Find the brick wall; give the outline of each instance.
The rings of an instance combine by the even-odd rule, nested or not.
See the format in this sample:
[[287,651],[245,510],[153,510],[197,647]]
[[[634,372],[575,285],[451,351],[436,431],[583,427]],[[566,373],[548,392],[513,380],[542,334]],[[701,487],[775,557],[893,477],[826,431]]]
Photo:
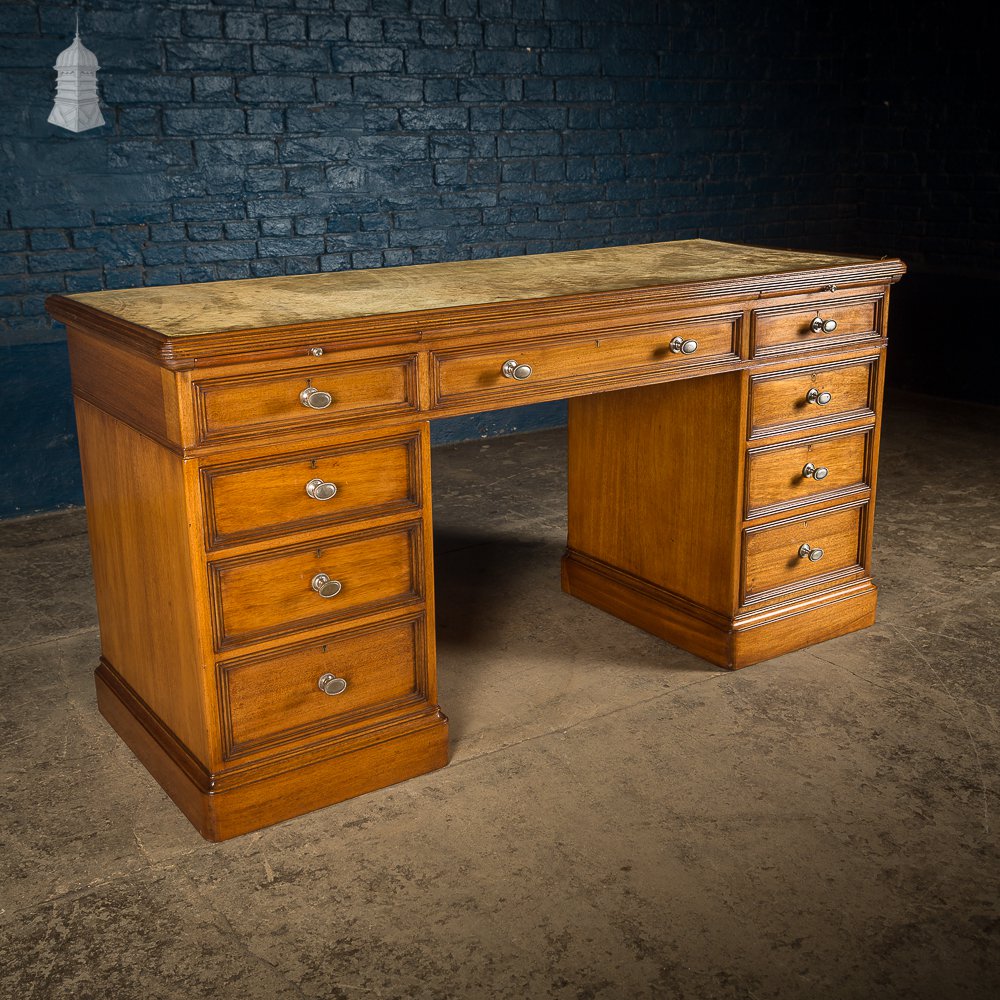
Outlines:
[[[858,195],[869,66],[860,20],[838,5],[697,3],[686,0],[107,0],[83,0],[82,39],[98,54],[105,127],[75,136],[49,125],[55,55],[71,41],[76,5],[45,0],[5,0],[0,6],[0,366],[0,386],[7,409],[37,411],[37,386],[47,385],[45,419],[19,415],[16,432],[1,437],[0,516],[81,501],[62,334],[43,312],[48,293],[487,257],[698,236],[831,250],[855,250],[865,221]],[[558,406],[445,423],[438,437],[498,432],[561,419]],[[62,473],[47,476],[40,454]]]

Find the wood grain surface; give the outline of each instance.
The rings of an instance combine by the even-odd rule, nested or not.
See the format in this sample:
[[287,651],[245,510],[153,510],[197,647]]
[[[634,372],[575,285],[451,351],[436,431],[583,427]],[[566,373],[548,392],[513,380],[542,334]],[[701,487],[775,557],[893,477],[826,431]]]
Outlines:
[[[318,538],[310,545],[268,550],[262,554],[211,563],[217,643],[219,649],[247,643],[255,639],[283,635],[381,609],[416,602],[425,590],[419,555],[419,524],[412,523],[386,529],[351,534],[347,540]],[[332,598],[322,598],[310,585],[316,574],[324,574],[341,583],[342,591]]]
[[[793,587],[810,581],[814,578],[862,567],[861,532],[863,507],[854,506],[747,531],[744,594],[748,597],[778,588]],[[824,551],[822,558],[815,562],[799,556],[799,549],[803,543]]]
[[[786,374],[755,376],[751,379],[751,435],[757,437],[798,423],[841,420],[848,415],[874,415],[875,371],[876,361],[869,360],[848,364],[814,366],[794,370]],[[813,388],[818,392],[830,392],[831,399],[825,404],[808,401],[808,394]]]
[[[871,449],[872,430],[802,440],[776,448],[772,447],[753,451],[748,456],[747,479],[747,517],[752,517],[767,509],[800,504],[812,499],[841,494],[847,491],[865,488],[869,476],[868,461]],[[807,462],[827,471],[823,478],[804,475]]]
[[[409,435],[309,449],[260,457],[248,451],[240,461],[205,465],[200,469],[209,549],[243,541],[393,513],[420,510],[420,466],[419,435],[415,432]],[[316,479],[336,486],[336,494],[328,500],[316,500],[305,487]]]
[[[334,726],[347,726],[363,717],[407,701],[411,703],[423,698],[421,678],[427,673],[423,660],[422,637],[424,622],[422,617],[352,631],[262,657],[222,665],[219,674],[226,752],[229,758],[275,743],[319,735]],[[330,697],[319,688],[318,679],[329,672],[347,682],[346,690]]]

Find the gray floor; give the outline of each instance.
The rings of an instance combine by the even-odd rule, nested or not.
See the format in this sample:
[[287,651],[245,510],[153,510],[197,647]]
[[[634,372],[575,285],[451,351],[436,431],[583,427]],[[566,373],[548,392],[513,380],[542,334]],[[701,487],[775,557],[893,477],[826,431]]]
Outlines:
[[906,396],[890,401],[883,443],[875,565],[881,592],[879,622],[872,629],[730,675],[560,593],[558,561],[564,539],[564,436],[550,432],[439,449],[434,459],[441,700],[453,723],[453,761],[445,770],[222,845],[204,843],[96,713],[91,675],[99,649],[82,511],[0,524],[1,650],[0,996],[15,998],[523,998],[995,998],[1000,992],[997,642],[1000,443],[997,412]]

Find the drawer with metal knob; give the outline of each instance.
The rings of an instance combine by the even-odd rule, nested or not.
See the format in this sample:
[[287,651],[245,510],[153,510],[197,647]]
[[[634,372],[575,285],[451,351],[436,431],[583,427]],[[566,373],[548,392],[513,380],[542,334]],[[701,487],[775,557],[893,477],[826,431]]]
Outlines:
[[319,527],[419,509],[421,482],[419,432],[263,457],[248,451],[240,461],[204,463],[200,471],[206,523],[207,546],[210,550],[230,545]]
[[435,407],[481,400],[485,405],[501,405],[525,393],[535,398],[547,392],[559,398],[587,386],[588,376],[611,389],[617,376],[625,383],[636,384],[647,373],[650,381],[662,381],[664,371],[737,359],[736,331],[739,315],[729,314],[650,324],[638,328],[556,338],[519,340],[508,345],[443,350],[432,353],[432,392]]
[[417,368],[415,355],[361,361],[327,361],[304,364],[296,368],[199,378],[192,383],[195,419],[200,442],[268,434],[284,430],[301,430],[341,421],[414,411],[418,408]]
[[750,377],[750,438],[758,438],[794,429],[807,423],[817,425],[851,418],[874,417],[877,388],[877,358],[870,358],[857,361],[842,362]]
[[862,571],[866,502],[748,529],[744,532],[744,563],[743,600],[761,600],[809,585],[820,579],[838,580]]
[[869,428],[860,431],[812,437],[785,444],[749,449],[747,457],[745,515],[747,519],[800,505],[869,489],[873,431]]
[[812,349],[829,344],[847,344],[880,338],[882,295],[832,299],[805,305],[801,303],[757,309],[753,312],[751,324],[751,350],[753,355],[759,357]]
[[316,740],[336,725],[338,731],[427,700],[426,623],[423,614],[337,633],[261,655],[226,661],[217,665],[217,683],[224,758],[231,759],[280,744]]
[[208,563],[216,649],[224,649],[282,636],[352,617],[415,604],[423,599],[421,522],[411,522],[332,538],[319,538],[307,543],[212,562]]

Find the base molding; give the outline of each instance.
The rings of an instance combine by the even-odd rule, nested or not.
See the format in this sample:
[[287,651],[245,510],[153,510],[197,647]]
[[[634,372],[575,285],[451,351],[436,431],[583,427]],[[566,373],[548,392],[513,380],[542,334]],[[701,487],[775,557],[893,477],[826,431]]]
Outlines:
[[569,549],[562,559],[562,587],[565,592],[724,668],[737,669],[873,625],[878,594],[875,585],[867,578],[774,606],[740,612],[731,618],[704,607],[610,565]]
[[103,658],[95,673],[98,707],[104,717],[205,839],[220,842],[437,769],[448,763],[448,722],[436,707],[345,738],[275,770],[273,764],[240,767],[238,777],[227,772],[211,773],[189,752]]

